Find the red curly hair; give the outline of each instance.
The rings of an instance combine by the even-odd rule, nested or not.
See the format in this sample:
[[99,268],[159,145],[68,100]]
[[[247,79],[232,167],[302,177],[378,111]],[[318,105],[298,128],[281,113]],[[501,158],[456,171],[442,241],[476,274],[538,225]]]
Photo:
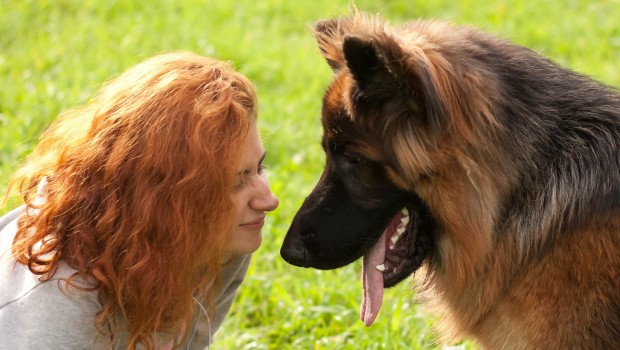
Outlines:
[[[185,52],[159,55],[135,66],[103,87],[89,105],[62,114],[43,135],[40,142],[25,164],[12,178],[9,188],[18,188],[27,205],[40,209],[37,215],[22,215],[13,246],[13,256],[43,280],[50,280],[62,261],[77,271],[65,283],[76,288],[85,289],[71,280],[77,276],[94,282],[91,290],[96,291],[102,308],[93,321],[101,334],[118,312],[126,319],[132,350],[139,343],[148,349],[154,348],[153,334],[163,331],[181,335],[185,339],[195,311],[193,296],[197,292],[208,295],[217,279],[230,235],[234,228],[234,210],[231,194],[242,150],[242,142],[256,118],[257,99],[253,85],[227,63]],[[37,185],[45,176],[47,180],[47,200],[42,204],[34,203]]]

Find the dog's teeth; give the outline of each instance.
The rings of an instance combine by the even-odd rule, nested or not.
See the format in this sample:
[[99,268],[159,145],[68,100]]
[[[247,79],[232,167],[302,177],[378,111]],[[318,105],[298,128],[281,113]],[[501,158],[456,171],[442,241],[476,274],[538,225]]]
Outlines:
[[409,214],[408,210],[405,206],[401,211],[403,215],[408,216]]
[[379,264],[381,265],[377,265],[376,268],[378,270],[382,272],[385,271],[385,268],[384,264]]
[[401,218],[401,222],[403,225],[407,225],[409,222],[409,216],[405,216]]
[[395,246],[394,244],[391,244],[389,247],[390,250],[394,250]]
[[396,231],[399,234],[397,235],[402,235],[405,231],[406,229],[403,227],[398,227]]
[[391,242],[394,244],[398,241],[399,237],[399,235],[394,235],[393,237],[392,235]]

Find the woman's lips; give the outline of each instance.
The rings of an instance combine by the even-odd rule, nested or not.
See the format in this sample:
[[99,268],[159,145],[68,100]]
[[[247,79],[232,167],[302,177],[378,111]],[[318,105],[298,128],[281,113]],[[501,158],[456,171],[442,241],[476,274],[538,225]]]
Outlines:
[[241,224],[239,226],[246,229],[257,230],[258,228],[258,230],[262,229],[262,228],[264,224],[264,216],[261,217],[253,221]]

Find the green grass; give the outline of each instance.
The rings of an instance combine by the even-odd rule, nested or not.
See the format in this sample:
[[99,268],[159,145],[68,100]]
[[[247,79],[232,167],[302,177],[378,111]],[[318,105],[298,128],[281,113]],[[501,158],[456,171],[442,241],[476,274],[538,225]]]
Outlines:
[[[279,246],[295,211],[320,175],[324,159],[320,144],[320,98],[331,77],[331,72],[318,53],[309,29],[315,20],[347,13],[348,1],[321,0],[305,1],[271,0],[202,1],[142,0],[118,1],[76,0],[23,1],[0,0],[0,186],[4,189],[11,173],[36,142],[39,135],[60,111],[85,102],[102,83],[149,56],[170,50],[189,50],[234,62],[237,68],[256,83],[261,104],[260,127],[267,136],[265,145],[269,153],[267,161],[273,190],[281,199],[280,208],[271,215],[264,231],[265,243],[256,255],[247,279],[229,317],[219,333],[214,349],[425,349],[441,348],[433,341],[431,320],[417,310],[409,282],[386,291],[383,308],[375,324],[368,329],[357,319],[361,296],[360,265],[356,263],[334,272],[295,268],[283,262],[279,256]],[[458,24],[474,25],[526,45],[567,66],[615,86],[620,86],[620,0],[583,1],[555,0],[542,2],[528,1],[452,1],[402,0],[384,1],[360,0],[355,3],[362,10],[381,13],[393,23],[420,17],[448,19]],[[474,349],[474,345],[467,341],[467,348]]]

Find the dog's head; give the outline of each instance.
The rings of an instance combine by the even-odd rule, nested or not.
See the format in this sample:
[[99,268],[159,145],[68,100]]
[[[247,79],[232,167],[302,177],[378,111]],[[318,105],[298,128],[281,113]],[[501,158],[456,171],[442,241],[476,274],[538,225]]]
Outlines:
[[[322,112],[323,139],[322,144],[326,154],[326,163],[322,176],[295,216],[283,243],[281,254],[286,261],[294,265],[324,269],[339,268],[364,256],[364,269],[376,268],[382,271],[382,283],[387,287],[397,284],[421,266],[422,262],[436,252],[438,232],[445,232],[444,224],[452,220],[457,226],[463,222],[451,219],[458,216],[460,208],[445,205],[445,212],[435,212],[445,198],[466,198],[464,191],[478,191],[466,183],[470,175],[462,161],[458,161],[461,150],[474,147],[484,128],[473,128],[481,120],[488,124],[493,123],[489,100],[493,98],[493,86],[487,85],[481,70],[469,69],[467,58],[476,56],[476,49],[460,43],[459,36],[467,36],[469,31],[442,38],[442,33],[457,30],[444,24],[420,22],[407,27],[390,28],[377,19],[357,16],[353,18],[322,21],[316,25],[316,34],[321,52],[334,72],[334,80],[324,94]],[[477,244],[476,240],[468,237],[461,240]],[[456,200],[451,203],[464,204]]]
[[375,245],[388,225],[393,232],[397,230],[400,222],[409,220],[410,224],[401,224],[411,234],[399,234],[403,239],[396,242],[399,248],[393,251],[391,276],[385,283],[392,286],[411,273],[421,260],[412,256],[416,245],[415,236],[422,219],[427,216],[424,206],[416,194],[401,187],[395,182],[383,154],[377,146],[379,141],[370,134],[360,130],[336,98],[329,101],[331,94],[342,94],[337,86],[328,92],[323,110],[323,123],[324,131],[322,142],[326,155],[326,163],[322,176],[312,192],[303,203],[292,223],[282,248],[282,256],[293,265],[323,269],[331,269],[341,267],[358,259]]
[[330,20],[317,23],[316,29],[320,50],[335,73],[335,79],[324,95],[322,114],[323,134],[322,145],[326,154],[326,163],[322,176],[295,216],[281,249],[281,254],[285,260],[294,265],[326,269],[342,267],[369,253],[378,242],[385,245],[385,259],[376,260],[385,268],[383,276],[385,286],[395,285],[418,268],[431,247],[434,223],[425,205],[410,187],[411,178],[424,177],[424,160],[415,160],[417,173],[403,174],[411,165],[401,163],[411,161],[409,142],[432,142],[432,137],[441,126],[439,116],[444,112],[431,83],[426,83],[430,76],[421,57],[409,56],[401,50],[399,44],[390,36],[377,34],[373,28],[359,27],[354,31],[355,23],[341,20]]

